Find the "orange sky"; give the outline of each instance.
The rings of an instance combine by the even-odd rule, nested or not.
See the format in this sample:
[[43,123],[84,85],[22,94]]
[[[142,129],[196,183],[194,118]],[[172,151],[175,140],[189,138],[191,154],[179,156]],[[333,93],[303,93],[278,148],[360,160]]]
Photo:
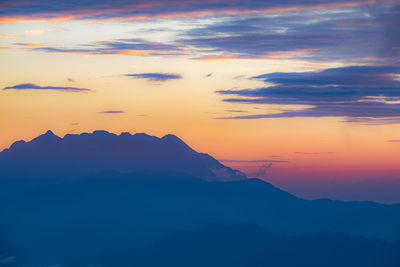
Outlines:
[[[139,132],[160,136],[170,133],[176,134],[196,150],[208,153],[218,159],[242,160],[288,161],[284,163],[273,163],[268,174],[302,171],[312,173],[346,173],[358,179],[379,172],[398,177],[400,172],[400,142],[388,142],[400,139],[400,124],[361,124],[344,122],[344,117],[250,119],[219,119],[225,117],[266,113],[276,113],[283,109],[303,109],[303,106],[287,106],[267,104],[249,104],[221,101],[227,97],[215,93],[216,90],[263,87],[266,83],[248,77],[275,72],[307,72],[365,63],[365,58],[321,60],[306,56],[321,50],[302,48],[261,54],[256,57],[228,51],[217,54],[198,47],[188,46],[174,50],[178,44],[177,37],[188,29],[195,29],[202,25],[216,23],[222,19],[204,11],[195,19],[189,20],[180,16],[166,15],[161,19],[157,18],[144,20],[118,19],[91,21],[78,20],[71,16],[53,18],[49,21],[32,22],[35,18],[19,23],[8,23],[3,17],[0,27],[0,47],[5,49],[0,50],[0,89],[21,84],[33,84],[41,86],[86,88],[92,91],[72,92],[65,90],[0,90],[0,149],[6,148],[16,140],[29,140],[49,129],[62,136],[68,133],[79,133],[102,129],[117,133],[128,131],[132,133]],[[107,44],[125,38],[146,39],[151,49],[134,44],[137,49],[113,50],[107,55]],[[152,81],[124,76],[131,73],[177,73],[183,78],[161,81]],[[240,168],[249,172],[260,167],[264,163],[226,162],[225,164]],[[328,7],[316,7],[316,9],[352,9],[354,5],[332,5]],[[225,16],[244,16],[246,12],[231,12]],[[101,113],[110,110],[119,111],[124,113]],[[99,50],[87,51],[97,45]],[[268,9],[264,13],[274,13],[273,9]],[[38,50],[34,48],[44,48],[50,50]],[[282,13],[295,11],[288,9]],[[161,29],[153,32],[148,29]],[[162,54],[168,50],[169,55]]]

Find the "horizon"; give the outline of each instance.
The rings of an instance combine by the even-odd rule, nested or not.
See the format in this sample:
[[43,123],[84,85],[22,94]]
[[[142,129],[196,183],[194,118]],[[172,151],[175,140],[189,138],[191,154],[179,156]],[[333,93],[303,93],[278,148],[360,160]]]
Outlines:
[[[50,128],[59,135],[103,129],[112,132],[133,131],[158,136],[171,132],[188,142],[196,151],[204,151],[249,174],[258,174],[263,179],[293,192],[307,192],[306,184],[331,183],[349,184],[371,180],[400,179],[400,31],[400,6],[398,1],[389,0],[374,2],[361,0],[345,1],[249,1],[245,4],[235,1],[212,0],[205,3],[195,1],[192,5],[174,1],[169,4],[155,0],[146,3],[122,1],[116,6],[107,0],[96,2],[65,2],[59,6],[47,0],[34,1],[5,1],[0,4],[0,119],[0,150],[7,148],[16,140],[29,140]],[[335,194],[310,186],[311,196],[335,198]]]
[[[307,181],[301,180],[283,180],[269,178],[270,170],[269,170],[273,163],[291,163],[288,161],[284,161],[277,159],[253,160],[219,159],[214,158],[224,165],[230,167],[234,170],[238,170],[247,176],[246,179],[256,178],[271,183],[271,184],[300,198],[313,200],[318,199],[328,199],[348,201],[369,201],[386,204],[395,204],[400,203],[400,198],[398,192],[400,188],[400,180],[389,176],[384,176],[377,178],[357,180],[345,180],[343,181],[329,180],[322,181],[311,179]],[[62,140],[70,136],[97,135],[105,133],[110,136],[123,137],[130,136],[132,137],[145,135],[149,137],[155,137],[162,140],[169,136],[173,136],[191,148],[193,146],[187,143],[178,136],[169,133],[159,136],[155,136],[139,132],[132,133],[127,131],[122,131],[118,134],[104,130],[95,130],[91,132],[72,133],[68,133],[63,136],[55,134],[52,130],[48,130],[30,140],[17,140],[13,143],[19,144],[21,141],[28,143],[42,136],[55,136]],[[195,151],[199,153],[204,153],[213,157],[213,155],[203,151]],[[0,151],[8,151],[12,146]],[[289,172],[288,176],[294,175]]]

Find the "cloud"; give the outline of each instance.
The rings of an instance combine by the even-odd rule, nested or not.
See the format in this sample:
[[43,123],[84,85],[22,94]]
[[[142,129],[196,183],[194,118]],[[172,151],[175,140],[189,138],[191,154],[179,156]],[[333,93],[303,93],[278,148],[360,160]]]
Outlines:
[[[189,55],[196,60],[285,60],[289,59],[316,60],[324,62],[328,60],[360,62],[365,61],[370,63],[384,59],[388,60],[400,55],[399,18],[400,7],[391,0],[374,1],[370,0],[357,0],[347,1],[343,0],[325,1],[318,0],[298,1],[246,1],[246,6],[237,0],[230,1],[212,0],[205,3],[201,1],[162,1],[158,0],[142,1],[133,1],[122,0],[116,5],[110,0],[70,2],[58,6],[49,0],[40,0],[32,4],[31,0],[25,1],[17,0],[5,5],[4,16],[11,19],[60,19],[109,20],[162,19],[203,16],[212,17],[218,14],[226,15],[218,19],[211,19],[207,22],[178,33],[175,42],[167,43],[152,42],[135,38],[111,40],[88,43],[70,47],[66,46],[54,47],[43,44],[31,50],[53,53],[88,55],[139,55],[144,56]],[[37,33],[49,31],[54,29],[37,29],[31,31]]]
[[400,22],[400,3],[385,11],[378,15],[377,20],[380,23],[384,26],[382,41],[383,39],[383,44],[380,51],[382,55],[390,57],[400,57],[400,26],[399,28]]
[[182,79],[182,77],[180,74],[168,73],[140,73],[136,74],[125,74],[125,76],[138,79],[145,79],[149,81],[164,81],[171,80]]
[[40,29],[28,30],[24,31],[24,34],[31,35],[40,35],[46,33],[58,31],[65,29],[65,27],[63,26],[57,26],[59,27],[55,27],[50,29]]
[[14,43],[14,45],[22,47],[28,49],[33,49],[41,47],[50,46],[60,45],[57,43]]
[[212,77],[213,73],[213,72],[209,73],[204,76],[207,78]]
[[400,143],[400,139],[396,139],[392,140],[387,140],[387,142],[396,143]]
[[[293,0],[283,1],[268,1],[252,0],[244,2],[237,0],[226,1],[218,0],[202,1],[198,0],[190,1],[182,1],[140,0],[136,1],[122,0],[117,2],[110,0],[66,1],[61,6],[58,2],[49,0],[15,0],[1,4],[0,22],[5,23],[13,23],[30,21],[49,22],[76,19],[82,19],[92,21],[144,20],[158,18],[189,18],[222,15],[234,15],[238,14],[242,15],[258,13],[283,13],[296,11],[328,9],[353,8],[359,6],[375,4],[375,1],[369,0],[335,0],[331,1],[311,0],[301,2]],[[391,2],[389,0],[380,0],[381,3]]]
[[378,52],[379,41],[367,42],[372,39],[378,40],[384,27],[382,22],[377,21],[373,16],[365,16],[365,13],[372,13],[367,10],[349,9],[351,10],[340,10],[336,12],[326,12],[322,13],[314,12],[299,12],[291,14],[279,14],[275,16],[258,15],[241,17],[234,17],[189,30],[183,36],[181,43],[196,48],[202,54],[194,59],[202,60],[263,59],[286,59],[295,58],[320,60],[362,57],[370,57]]
[[387,66],[354,66],[326,69],[319,72],[275,73],[262,74],[251,78],[265,81],[269,86],[253,89],[227,90],[218,90],[217,94],[237,96],[234,98],[225,98],[225,102],[255,104],[283,105],[282,112],[231,117],[237,119],[283,118],[302,117],[346,117],[347,122],[364,122],[368,120],[372,123],[378,121],[382,124],[397,123],[400,119],[400,82],[398,78],[400,71],[400,65],[389,65]]
[[[400,57],[400,30],[398,26],[400,22],[400,6],[393,3],[378,2],[360,6],[355,6],[333,10],[326,9],[320,10],[293,10],[289,12],[277,12],[271,15],[261,13],[244,16],[231,16],[189,30],[183,34],[180,43],[193,48],[199,53],[193,59],[209,61],[234,60],[273,60],[296,59],[325,61],[330,60],[342,61],[351,60],[358,63],[363,61],[372,62],[384,59],[393,61],[393,56]],[[290,1],[281,1],[290,5]]]
[[[129,56],[138,55],[143,56],[147,55],[151,56],[170,55],[180,55],[184,54],[180,47],[170,44],[166,44],[158,42],[150,42],[142,39],[132,38],[125,39],[121,39],[105,41],[96,41],[73,48],[56,47],[48,46],[53,44],[42,44],[30,45],[32,50],[50,53],[75,54],[80,55],[131,55]],[[22,43],[16,43],[16,45],[21,45],[30,46]]]
[[75,80],[71,78],[67,78],[68,83],[69,82],[71,82],[75,83],[76,81]]
[[126,112],[122,110],[105,110],[107,111],[102,111],[99,113],[106,114],[121,114]]
[[39,35],[49,32],[53,31],[49,29],[34,29],[36,30],[32,30],[24,31],[24,34],[33,35]]
[[272,167],[272,163],[268,163],[270,164],[263,164],[258,170],[251,174],[254,177],[262,177],[266,175],[267,174],[267,170]]
[[241,110],[234,110],[230,109],[232,110],[226,110],[226,112],[237,113],[242,113],[247,111]]
[[89,92],[93,91],[91,89],[83,88],[71,87],[51,86],[41,86],[34,84],[30,83],[26,83],[24,84],[20,84],[3,88],[3,90],[52,90],[56,91],[75,92]]
[[0,46],[0,50],[7,49],[9,48],[5,46]]
[[18,35],[10,34],[1,34],[1,37],[4,38],[19,38],[19,36]]

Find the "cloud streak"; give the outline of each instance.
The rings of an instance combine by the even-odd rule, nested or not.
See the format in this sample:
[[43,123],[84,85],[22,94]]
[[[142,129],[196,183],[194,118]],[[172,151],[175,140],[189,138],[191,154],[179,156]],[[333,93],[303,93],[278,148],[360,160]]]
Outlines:
[[[198,0],[190,1],[171,1],[151,0],[147,1],[143,0],[134,1],[122,0],[117,3],[111,0],[67,1],[61,5],[57,2],[49,0],[15,0],[0,4],[0,22],[5,23],[13,23],[31,21],[38,21],[47,22],[80,19],[95,21],[141,20],[160,18],[188,18],[221,15],[232,15],[239,14],[244,15],[258,13],[282,13],[306,10],[350,8],[376,3],[371,0],[336,0],[332,1],[310,0],[302,2],[292,0],[286,1],[269,1],[251,0],[244,3],[238,0],[226,1],[218,0],[202,1]],[[381,0],[380,2],[390,2],[390,0]]]
[[105,110],[107,111],[102,111],[99,113],[106,114],[121,114],[126,112],[122,110]]
[[[400,71],[400,65],[390,65],[386,66],[354,66],[328,69],[318,72],[280,73],[267,73],[250,78],[265,81],[269,86],[253,89],[229,90],[222,90],[216,91],[218,94],[236,96],[236,98],[225,98],[224,102],[254,104],[283,105],[282,112],[231,117],[227,118],[243,119],[310,117],[347,117],[346,122],[365,123],[369,122],[379,124],[397,123],[400,119],[400,82],[398,78]],[[301,109],[292,109],[300,106],[306,106]]]
[[161,43],[159,42],[149,42],[143,39],[131,38],[122,39],[101,41],[94,41],[87,44],[83,44],[78,47],[70,48],[50,46],[55,44],[33,44],[33,45],[22,43],[16,43],[15,45],[23,46],[27,48],[31,48],[33,51],[37,51],[51,53],[71,54],[82,55],[88,55],[92,56],[99,55],[118,55],[141,56],[149,56],[172,55],[183,55],[184,53],[181,48],[175,45]]
[[3,88],[3,90],[51,90],[55,91],[74,92],[92,92],[92,90],[91,89],[83,88],[72,87],[52,86],[40,86],[35,84],[29,83],[23,83],[25,84],[20,84]]
[[131,78],[140,79],[144,79],[150,81],[165,82],[163,81],[173,80],[182,79],[182,77],[180,74],[170,73],[139,73],[135,74],[126,74],[124,75]]
[[1,34],[0,36],[3,38],[19,38],[19,36],[14,34]]

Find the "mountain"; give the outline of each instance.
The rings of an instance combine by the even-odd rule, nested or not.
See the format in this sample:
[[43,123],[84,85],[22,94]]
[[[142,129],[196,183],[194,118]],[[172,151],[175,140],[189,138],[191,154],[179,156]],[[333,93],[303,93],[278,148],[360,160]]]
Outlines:
[[0,205],[0,235],[3,247],[0,246],[0,254],[12,256],[27,262],[36,262],[40,265],[55,265],[106,251],[123,251],[155,242],[177,231],[198,229],[210,223],[226,224],[253,221],[263,228],[279,234],[322,233],[342,233],[349,235],[393,241],[400,240],[400,205],[384,205],[368,202],[346,202],[326,200],[305,201],[278,189],[268,183],[255,179],[227,182],[209,182],[184,175],[180,173],[156,172],[143,172],[132,174],[106,173],[70,182],[50,185],[5,199]]
[[210,155],[196,152],[176,136],[169,134],[159,138],[142,133],[132,134],[125,132],[118,135],[104,131],[95,131],[91,133],[83,133],[78,135],[68,134],[61,138],[55,135],[50,130],[29,142],[18,141],[0,153],[0,167],[3,175],[14,176],[82,176],[104,171],[131,172],[141,170],[155,170],[184,172],[198,178],[209,180],[235,180],[246,179],[245,175],[221,164]]
[[[192,177],[212,181],[224,181],[239,180],[248,178],[242,173],[225,166],[209,155],[196,152],[176,136],[169,134],[159,138],[142,133],[131,134],[127,132],[118,135],[104,131],[94,131],[93,133],[67,134],[62,139],[49,130],[44,134],[39,136],[28,142],[18,141],[0,153],[0,198],[22,190],[35,188],[40,184],[47,184],[89,175],[106,171],[128,172],[147,171],[168,171],[185,173]],[[15,178],[24,179],[15,186]],[[35,182],[30,178],[36,178]]]
[[165,266],[184,267],[188,266],[197,267],[207,266],[212,267],[240,267],[245,266],[250,267],[263,266],[286,267],[299,266],[309,267],[313,266],[318,267],[322,266],[329,267],[352,267],[356,266],[371,267],[376,267],[380,266],[393,267],[400,265],[400,245],[372,239],[368,239],[333,233],[324,233],[293,235],[279,235],[266,231],[253,222],[247,222],[230,225],[211,224],[195,231],[183,231],[175,233],[164,239],[150,245],[118,253],[110,251],[105,251],[81,262],[93,266],[135,266],[148,267]]

